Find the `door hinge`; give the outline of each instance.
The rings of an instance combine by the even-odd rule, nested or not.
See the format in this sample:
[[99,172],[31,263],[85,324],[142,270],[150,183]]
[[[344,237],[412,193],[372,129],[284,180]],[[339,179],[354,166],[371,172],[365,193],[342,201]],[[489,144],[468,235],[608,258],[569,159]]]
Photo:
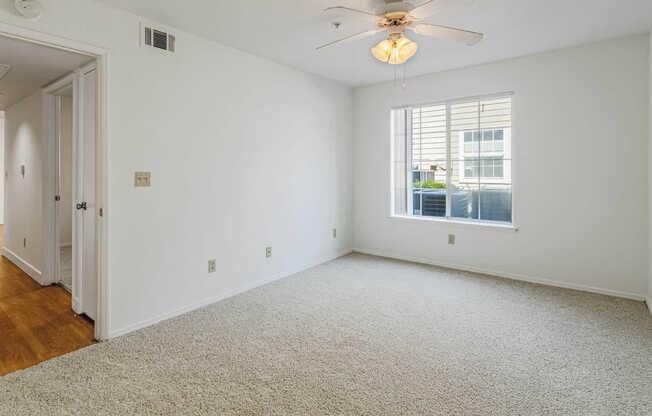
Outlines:
[[54,200],[58,202],[62,199],[61,198],[60,195],[55,195],[55,196]]

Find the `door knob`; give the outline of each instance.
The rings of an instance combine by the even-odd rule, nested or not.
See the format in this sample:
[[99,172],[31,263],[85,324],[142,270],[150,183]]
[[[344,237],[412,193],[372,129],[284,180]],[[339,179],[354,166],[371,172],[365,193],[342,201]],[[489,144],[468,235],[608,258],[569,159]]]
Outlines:
[[87,202],[77,203],[76,206],[77,210],[87,210]]

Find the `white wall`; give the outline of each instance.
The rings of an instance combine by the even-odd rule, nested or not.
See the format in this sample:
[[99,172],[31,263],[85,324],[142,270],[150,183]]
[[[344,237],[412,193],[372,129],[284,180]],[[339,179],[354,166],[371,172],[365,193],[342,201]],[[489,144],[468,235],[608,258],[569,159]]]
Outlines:
[[4,189],[5,185],[4,174],[5,169],[4,164],[4,148],[5,126],[5,115],[4,111],[0,111],[0,175],[3,175],[0,179],[0,224],[4,224]]
[[62,97],[61,117],[62,125],[62,135],[60,147],[61,192],[61,198],[58,211],[59,243],[63,246],[72,244],[72,219],[73,213],[72,190],[72,147],[73,101],[72,97]]
[[[43,0],[45,15],[36,23],[17,18],[10,3],[0,5],[0,21],[22,26],[110,49],[109,138],[110,201],[106,208],[109,236],[110,333],[114,335],[267,281],[294,273],[351,249],[352,243],[351,206],[352,90],[335,82],[297,71],[185,33],[177,32],[177,53],[171,54],[139,48],[139,17],[86,0],[69,0],[63,8],[58,0]],[[152,171],[152,188],[134,188],[134,171]],[[217,258],[218,273],[207,275],[207,260]],[[273,245],[273,258],[265,259],[265,246]],[[338,239],[332,239],[332,227],[338,227]]]
[[[642,232],[648,222],[647,202],[648,128],[648,36],[635,36],[606,42],[410,79],[406,91],[389,83],[360,88],[354,90],[354,201],[355,247],[362,251],[482,271],[517,278],[543,281],[643,299],[647,285],[647,232]],[[433,102],[508,91],[515,92],[513,103],[513,168],[515,219],[520,228],[518,232],[463,225],[388,218],[390,202],[390,109],[395,106]],[[457,243],[453,247],[447,244],[448,233],[456,233]]]
[[648,203],[649,215],[649,237],[650,237],[648,249],[648,262],[649,266],[648,277],[648,290],[647,301],[651,314],[652,312],[652,29],[650,33],[649,43],[650,47],[649,52],[649,99],[648,104],[649,114],[648,118],[649,124],[649,140],[648,144],[649,148],[648,171],[649,172],[648,183],[649,205]]
[[[7,176],[6,180],[5,223],[3,230],[3,254],[16,256],[30,267],[27,271],[33,277],[39,279],[30,272],[31,268],[39,275],[42,268],[42,148],[42,119],[40,90],[6,109],[5,161]],[[21,165],[25,165],[25,177],[21,173]],[[24,237],[28,241],[24,246]]]

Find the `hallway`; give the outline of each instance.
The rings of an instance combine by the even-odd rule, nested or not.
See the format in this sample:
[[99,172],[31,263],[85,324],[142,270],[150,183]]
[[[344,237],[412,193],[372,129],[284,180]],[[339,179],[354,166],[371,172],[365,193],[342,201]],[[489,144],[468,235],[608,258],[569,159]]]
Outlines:
[[[2,256],[0,262],[0,376],[34,365],[49,359],[94,344],[93,322],[84,317],[78,316],[71,310],[71,295],[59,286],[42,287],[15,265]],[[2,236],[2,226],[0,226],[0,244]]]

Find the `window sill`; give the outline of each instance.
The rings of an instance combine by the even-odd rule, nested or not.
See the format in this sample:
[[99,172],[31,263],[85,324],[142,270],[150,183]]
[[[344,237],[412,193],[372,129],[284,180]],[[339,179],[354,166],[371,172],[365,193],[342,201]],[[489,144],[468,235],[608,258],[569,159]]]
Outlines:
[[519,227],[513,224],[481,221],[470,221],[449,219],[445,218],[426,217],[412,216],[392,215],[388,217],[393,220],[424,222],[437,223],[455,226],[482,228],[507,231],[517,232],[519,231]]

